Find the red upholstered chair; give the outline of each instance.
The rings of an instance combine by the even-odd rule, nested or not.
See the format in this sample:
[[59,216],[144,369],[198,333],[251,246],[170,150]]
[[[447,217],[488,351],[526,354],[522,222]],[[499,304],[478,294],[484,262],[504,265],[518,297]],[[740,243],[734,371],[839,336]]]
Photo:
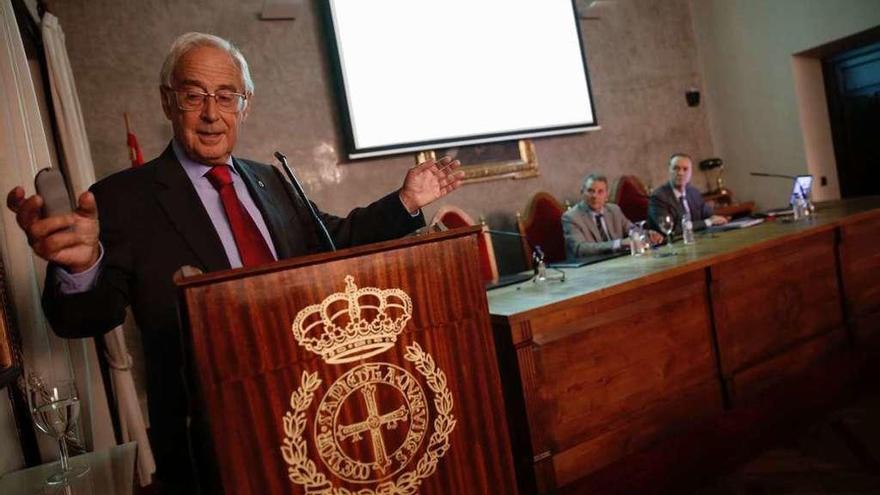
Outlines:
[[633,222],[639,222],[647,219],[647,215],[649,196],[647,189],[638,177],[631,175],[623,175],[618,180],[615,189],[614,202],[619,206],[626,217]]
[[[482,231],[478,238],[478,243],[480,258],[481,275],[484,282],[492,282],[498,280],[499,274],[492,241],[486,225],[482,223]],[[443,205],[434,216],[431,223],[435,223],[439,221],[448,228],[452,229],[474,225],[478,225],[471,217],[460,208],[450,205]]]
[[556,262],[565,260],[566,256],[561,217],[565,210],[563,205],[553,196],[546,192],[538,192],[531,199],[523,216],[517,213],[517,221],[519,232],[523,238],[523,249],[527,267],[532,267],[532,246],[540,246],[544,253],[546,262]]

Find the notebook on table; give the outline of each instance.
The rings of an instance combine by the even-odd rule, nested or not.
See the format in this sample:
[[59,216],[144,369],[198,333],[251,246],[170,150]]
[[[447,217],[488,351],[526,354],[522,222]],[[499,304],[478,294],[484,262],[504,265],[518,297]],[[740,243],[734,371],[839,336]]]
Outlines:
[[733,230],[750,227],[763,223],[765,220],[764,218],[744,217],[739,219],[733,220],[724,225],[712,226],[710,230],[717,231],[724,231]]
[[549,263],[548,266],[552,268],[575,268],[584,266],[630,254],[628,250],[624,250],[611,253],[591,255],[579,258],[566,260],[559,262]]

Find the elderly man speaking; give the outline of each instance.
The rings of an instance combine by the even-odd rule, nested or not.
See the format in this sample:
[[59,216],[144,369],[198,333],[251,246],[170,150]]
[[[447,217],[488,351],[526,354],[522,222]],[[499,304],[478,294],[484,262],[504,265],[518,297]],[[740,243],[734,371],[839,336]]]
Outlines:
[[[69,339],[101,335],[122,323],[129,305],[141,332],[146,363],[151,431],[162,491],[190,493],[193,482],[188,449],[187,408],[181,369],[180,333],[172,275],[183,265],[192,265],[206,272],[260,264],[320,251],[323,245],[310,218],[307,207],[276,168],[233,155],[239,131],[248,115],[255,88],[244,56],[229,41],[209,34],[187,33],[175,40],[160,71],[161,105],[173,128],[173,138],[162,154],[140,168],[126,170],[99,181],[79,197],[76,212],[41,218],[42,197],[26,197],[21,186],[10,191],[7,202],[36,254],[50,262],[43,297],[44,309],[56,334]],[[318,212],[337,246],[344,247],[400,237],[425,224],[420,208],[458,188],[462,176],[457,162],[445,158],[437,163],[428,161],[409,170],[400,189],[363,208],[356,208],[344,218]]]

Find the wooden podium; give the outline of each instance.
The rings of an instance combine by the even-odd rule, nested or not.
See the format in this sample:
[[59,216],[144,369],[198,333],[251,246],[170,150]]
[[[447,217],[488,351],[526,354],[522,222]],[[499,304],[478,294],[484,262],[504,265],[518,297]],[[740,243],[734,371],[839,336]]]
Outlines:
[[476,227],[288,260],[264,267],[188,277],[179,281],[195,457],[203,492],[243,495],[307,493],[322,494],[517,494],[517,488],[494,344],[478,262]]

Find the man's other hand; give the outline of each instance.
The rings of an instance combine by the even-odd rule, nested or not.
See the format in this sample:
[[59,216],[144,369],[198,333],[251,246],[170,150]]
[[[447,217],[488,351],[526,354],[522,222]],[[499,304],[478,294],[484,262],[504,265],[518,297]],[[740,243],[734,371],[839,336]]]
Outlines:
[[658,245],[664,241],[664,236],[658,232],[651,230],[647,230],[648,238],[651,245]]
[[713,215],[710,217],[711,223],[714,226],[723,225],[729,222],[729,220],[727,217],[718,215]]
[[89,192],[82,193],[78,200],[77,209],[71,213],[41,218],[42,197],[36,194],[26,198],[23,187],[17,186],[7,195],[7,206],[16,216],[17,223],[26,235],[29,243],[36,254],[45,260],[56,263],[72,273],[82,272],[94,265],[100,254],[98,241],[99,226],[96,202],[94,196]]
[[429,160],[418,165],[407,172],[403,185],[399,192],[400,199],[406,208],[411,214],[415,214],[419,209],[444,196],[459,187],[465,172],[458,170],[460,162],[445,156],[437,162]]

